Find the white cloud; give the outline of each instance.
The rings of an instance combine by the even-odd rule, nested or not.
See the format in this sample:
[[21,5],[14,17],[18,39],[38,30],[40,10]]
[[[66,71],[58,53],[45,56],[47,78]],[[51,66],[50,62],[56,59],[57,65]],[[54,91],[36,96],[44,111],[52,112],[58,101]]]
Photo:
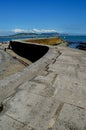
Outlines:
[[52,30],[42,29],[38,29],[26,30],[17,28],[17,29],[10,30],[15,33],[22,33],[24,32],[29,33],[27,32],[36,33],[44,33],[57,32],[56,30]]
[[42,30],[36,29],[31,30],[36,33],[47,33],[54,32],[58,32],[56,30],[52,30],[40,29]]
[[17,33],[21,33],[28,32],[28,30],[20,29],[16,28],[18,29],[13,29],[12,32]]

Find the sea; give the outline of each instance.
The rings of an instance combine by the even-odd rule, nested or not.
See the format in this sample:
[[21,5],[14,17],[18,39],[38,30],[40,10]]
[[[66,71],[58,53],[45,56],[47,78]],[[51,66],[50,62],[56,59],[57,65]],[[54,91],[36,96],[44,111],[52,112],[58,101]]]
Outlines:
[[32,38],[32,36],[25,36],[19,37],[21,36],[17,37],[12,36],[14,37],[10,36],[12,37],[7,36],[9,37],[6,36],[6,37],[1,36],[3,37],[0,37],[0,42],[5,42],[13,40],[17,40],[21,39]]
[[79,36],[71,35],[73,36],[69,35],[67,36],[60,36],[60,39],[61,37],[64,41],[68,42],[67,46],[71,48],[79,49],[84,50],[86,51],[86,34],[85,36],[83,35],[84,36],[80,35],[82,36],[78,35]]
[[64,36],[60,36],[61,38],[68,42],[84,42],[85,44],[86,40],[86,36],[82,35],[83,36],[77,35],[79,36],[74,35],[70,35],[66,36],[62,35]]
[[[81,49],[79,48],[83,49],[83,47],[85,51],[86,49],[86,34],[85,36],[83,35],[76,35],[78,36],[74,35],[63,35],[59,36],[60,38],[69,43],[68,44],[67,46],[72,48]],[[13,36],[9,37],[0,37],[0,42],[5,42],[13,40],[15,40],[19,39],[17,40],[22,39],[35,38],[44,38],[48,37],[49,39],[49,34],[48,36],[46,35],[38,35],[36,36],[25,36],[19,37],[21,36],[17,37],[11,37]],[[50,36],[51,38],[51,35]],[[54,37],[54,36],[53,35],[53,37]]]

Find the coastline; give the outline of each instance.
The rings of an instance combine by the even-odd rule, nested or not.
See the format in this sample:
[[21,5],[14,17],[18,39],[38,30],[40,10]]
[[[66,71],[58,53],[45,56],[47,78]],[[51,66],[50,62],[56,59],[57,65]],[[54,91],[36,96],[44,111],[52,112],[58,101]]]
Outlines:
[[[6,77],[16,73],[17,72],[22,71],[25,67],[31,65],[29,64],[33,64],[32,63],[30,60],[20,56],[16,54],[13,50],[7,48],[10,48],[8,47],[10,43],[8,40],[8,42],[4,42],[0,43],[0,80]],[[59,43],[64,42],[59,38],[42,38],[44,39],[38,38],[40,39],[31,39],[25,40],[27,39],[22,40],[22,41],[33,44],[34,42],[39,44],[40,45],[46,45],[44,46],[53,45],[51,46],[59,45]]]
[[[11,50],[5,48],[8,48],[10,42],[9,41],[7,42],[3,42],[1,43],[0,41],[0,80],[4,78],[4,77],[11,76],[9,75],[14,74],[19,71],[22,71],[25,67],[30,65],[31,64],[33,63],[31,61],[26,59],[26,58],[21,57],[15,53],[10,49]],[[30,43],[34,43],[34,42],[38,44],[51,45],[61,47],[61,46],[64,47],[68,46],[68,43],[70,47],[71,44],[59,38],[43,38],[45,39],[37,38],[33,39],[35,38],[30,39],[32,38],[29,39],[23,39],[22,41]],[[79,49],[86,50],[85,47],[81,46],[79,46]],[[76,48],[78,47],[74,47],[72,48]]]

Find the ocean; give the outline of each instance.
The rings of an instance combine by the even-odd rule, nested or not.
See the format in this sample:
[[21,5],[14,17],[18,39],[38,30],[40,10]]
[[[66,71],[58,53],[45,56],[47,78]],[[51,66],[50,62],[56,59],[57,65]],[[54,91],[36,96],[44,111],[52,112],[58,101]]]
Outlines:
[[[86,36],[70,36],[72,35],[64,36],[65,35],[59,37],[68,42],[86,42]],[[21,36],[17,37],[0,37],[0,42],[10,41],[13,40],[18,39],[31,38],[42,38],[47,37],[47,35],[44,36],[43,34],[43,36],[41,35],[42,36],[38,35],[36,36],[32,37],[34,36],[25,36],[19,37]],[[51,34],[50,37],[52,37]],[[49,37],[49,34],[48,36]]]
[[12,37],[6,37],[8,36],[4,37],[3,36],[1,37],[0,38],[0,42],[5,42],[13,40],[22,39],[28,38],[32,38],[32,36],[26,36],[18,37],[14,37],[10,36]]
[[[83,47],[85,51],[86,49],[86,36],[78,36],[72,35],[74,36],[70,35],[66,35],[68,36],[62,35],[64,36],[59,36],[60,38],[69,43],[68,44],[67,46],[72,48],[83,49]],[[13,40],[22,39],[28,38],[26,39],[31,38],[44,38],[49,37],[49,34],[48,36],[46,35],[38,35],[36,36],[32,37],[34,36],[29,36],[15,37],[0,37],[0,42],[5,42]],[[50,35],[51,38],[53,36],[51,35]],[[82,45],[82,43],[83,43],[83,44]]]
[[71,48],[79,49],[84,50],[86,50],[86,36],[61,36],[61,37],[63,40],[68,42],[67,46]]
[[19,40],[23,39],[34,38],[44,38],[53,37],[50,35],[51,36],[47,35],[41,35],[33,36],[29,35],[31,36],[21,36],[13,37],[15,36],[11,37],[13,36],[9,37],[6,37],[8,36],[4,37],[3,36],[1,37],[0,35],[0,42],[5,42],[13,40],[17,40],[21,39]]
[[67,36],[60,36],[62,39],[68,42],[86,42],[86,36],[78,36],[72,35],[74,36],[69,35]]

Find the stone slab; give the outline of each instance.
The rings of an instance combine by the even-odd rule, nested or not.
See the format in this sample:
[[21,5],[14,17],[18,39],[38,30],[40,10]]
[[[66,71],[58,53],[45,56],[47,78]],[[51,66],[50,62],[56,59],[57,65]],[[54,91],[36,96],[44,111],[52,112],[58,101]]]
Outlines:
[[21,130],[22,127],[24,127],[24,124],[21,123],[16,120],[9,117],[5,115],[1,116],[0,117],[0,130]]
[[43,83],[45,84],[41,83],[30,81],[31,82],[27,82],[23,85],[19,87],[19,88],[23,90],[27,90],[28,93],[36,94],[37,95],[45,97],[52,97],[54,93],[55,89],[54,86],[53,88],[51,84],[47,84]]
[[19,90],[20,88],[19,92],[17,92],[15,96],[11,99],[7,105],[8,106],[10,106],[7,111],[6,114],[15,119],[28,125],[28,127],[35,128],[33,129],[40,130],[46,130],[48,127],[49,122],[52,117],[55,113],[59,106],[62,105],[63,107],[63,103],[62,103],[58,101],[54,98],[53,97],[49,98],[43,97],[44,96],[39,96],[39,95],[28,92],[26,88],[26,90],[22,90],[20,87]]
[[81,80],[74,77],[71,78],[67,75],[63,76],[65,75],[58,75],[58,77],[55,83],[55,88],[56,88],[54,96],[57,100],[59,100],[63,102],[69,103],[74,105],[86,108],[86,80],[82,80],[81,78]]
[[62,109],[58,118],[55,124],[52,129],[53,130],[86,130],[86,110],[82,109],[79,108],[68,104],[65,104]]

